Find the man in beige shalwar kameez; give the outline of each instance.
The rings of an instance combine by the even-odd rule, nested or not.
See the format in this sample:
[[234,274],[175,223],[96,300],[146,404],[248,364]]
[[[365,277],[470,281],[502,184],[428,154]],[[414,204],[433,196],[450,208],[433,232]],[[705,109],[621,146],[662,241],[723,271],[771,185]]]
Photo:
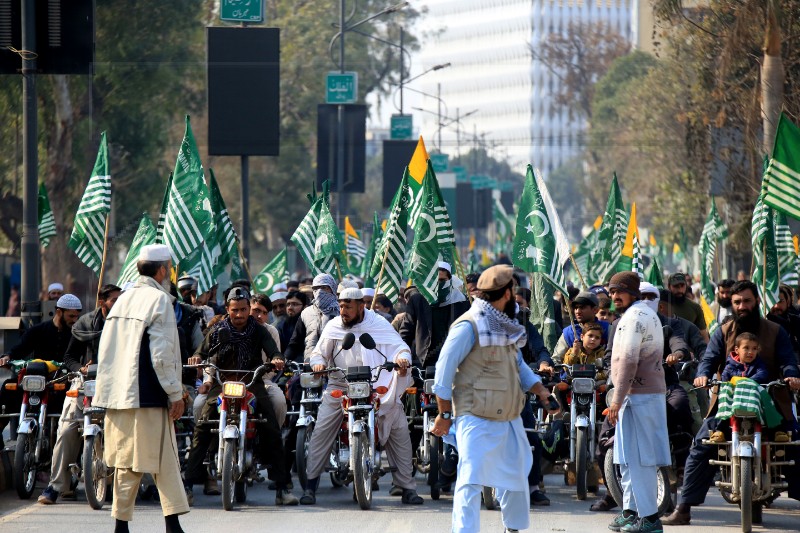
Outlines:
[[105,451],[108,465],[115,468],[112,515],[116,520],[116,533],[127,533],[141,477],[145,473],[153,474],[158,490],[168,533],[183,533],[177,516],[190,510],[181,479],[173,421],[180,417],[184,410],[180,348],[172,297],[167,290],[171,265],[171,252],[165,245],[149,245],[142,248],[137,265],[140,276],[134,287],[124,292],[108,315],[99,345],[97,389],[93,404],[107,409],[105,423]]

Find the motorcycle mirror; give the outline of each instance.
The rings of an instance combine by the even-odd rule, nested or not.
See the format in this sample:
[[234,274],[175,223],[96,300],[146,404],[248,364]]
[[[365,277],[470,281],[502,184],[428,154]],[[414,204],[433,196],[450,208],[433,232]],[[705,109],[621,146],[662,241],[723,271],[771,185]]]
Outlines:
[[359,340],[360,344],[365,348],[369,350],[373,350],[376,348],[376,344],[373,338],[367,333],[360,334]]
[[226,328],[219,328],[218,333],[218,340],[219,344],[226,344],[230,342],[230,330]]
[[[350,350],[354,345],[356,340],[355,336],[352,332],[348,332],[343,339],[342,346],[342,350]],[[363,341],[362,344],[363,346]]]

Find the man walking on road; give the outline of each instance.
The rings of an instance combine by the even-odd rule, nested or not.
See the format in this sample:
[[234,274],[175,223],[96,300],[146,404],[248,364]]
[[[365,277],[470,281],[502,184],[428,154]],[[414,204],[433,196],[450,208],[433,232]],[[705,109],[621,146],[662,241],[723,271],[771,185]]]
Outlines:
[[169,290],[169,275],[171,267],[171,252],[167,246],[155,244],[142,247],[137,266],[140,276],[135,286],[122,294],[107,316],[99,346],[98,367],[94,405],[106,408],[105,429],[106,434],[105,445],[108,465],[115,468],[112,515],[116,520],[115,533],[127,533],[142,475],[152,473],[157,486],[168,533],[183,533],[177,516],[190,512],[180,473],[174,423],[184,412],[181,357],[176,319]]
[[524,400],[524,391],[529,390],[558,410],[557,403],[538,378],[524,362],[520,351],[526,342],[525,327],[515,320],[515,291],[512,266],[498,265],[486,270],[478,279],[476,297],[468,311],[455,321],[447,337],[437,362],[434,389],[440,411],[432,431],[435,435],[446,436],[454,422],[459,459],[453,506],[452,531],[462,533],[480,531],[480,501],[483,485],[497,489],[506,532],[529,528],[529,490],[527,478],[532,462],[530,447],[520,415]]
[[616,427],[614,446],[614,463],[620,465],[623,494],[622,511],[609,526],[612,531],[660,533],[663,528],[658,516],[657,493],[657,468],[671,463],[667,429],[665,394],[666,388],[662,361],[664,342],[662,326],[656,311],[640,300],[640,281],[636,272],[620,272],[611,277],[609,287],[610,295],[618,312],[622,313],[615,331],[611,360],[611,378],[615,387],[612,402],[608,409],[608,421]]

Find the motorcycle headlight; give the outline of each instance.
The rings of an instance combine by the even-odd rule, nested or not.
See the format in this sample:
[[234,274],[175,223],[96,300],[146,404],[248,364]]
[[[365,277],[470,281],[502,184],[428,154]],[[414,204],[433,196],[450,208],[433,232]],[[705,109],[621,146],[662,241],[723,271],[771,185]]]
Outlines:
[[246,385],[242,382],[225,382],[223,385],[223,396],[230,398],[244,398],[246,391]]
[[322,386],[322,376],[311,373],[302,373],[300,376],[300,384],[302,388],[317,388]]
[[572,381],[572,388],[574,393],[583,394],[589,394],[593,392],[595,387],[595,381],[590,378],[574,378]]
[[30,376],[26,375],[23,378],[21,383],[23,390],[31,392],[39,392],[45,390],[46,382],[46,378],[43,376]]
[[424,382],[424,392],[429,395],[433,394],[433,390],[434,380],[432,379],[426,379]]
[[92,397],[95,395],[96,389],[96,381],[94,380],[89,380],[84,383],[84,395],[87,397]]
[[362,382],[358,382],[356,383],[350,383],[348,386],[348,397],[352,399],[359,399],[369,397],[371,393],[371,387],[370,383]]

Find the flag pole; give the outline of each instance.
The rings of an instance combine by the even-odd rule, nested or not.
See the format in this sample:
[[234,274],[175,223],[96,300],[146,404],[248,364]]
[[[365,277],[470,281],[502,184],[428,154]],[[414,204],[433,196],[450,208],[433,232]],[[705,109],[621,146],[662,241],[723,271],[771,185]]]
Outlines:
[[340,265],[339,260],[335,258],[334,260],[337,268],[337,272],[339,277],[339,281],[341,282],[343,278],[341,269]]
[[[578,339],[578,335],[573,314],[573,311],[570,304],[568,296],[564,294],[561,290],[549,277],[545,277],[545,280],[549,282],[559,292],[561,292],[562,296],[566,296],[566,304],[571,325],[575,338]],[[533,277],[531,273],[531,286]]]
[[244,269],[252,288],[254,282],[248,266],[247,262],[242,252],[241,247],[237,246],[237,250],[240,258],[240,262]]
[[106,217],[104,235],[104,240],[103,245],[104,245],[100,271],[99,275],[97,292],[96,297],[96,307],[100,307],[100,290],[102,286],[103,279],[105,271],[107,255],[108,244],[108,240],[110,215],[110,210]]
[[588,287],[576,262],[572,253],[570,253],[569,256],[570,260],[578,275],[581,283],[582,288],[587,289],[588,289]]

